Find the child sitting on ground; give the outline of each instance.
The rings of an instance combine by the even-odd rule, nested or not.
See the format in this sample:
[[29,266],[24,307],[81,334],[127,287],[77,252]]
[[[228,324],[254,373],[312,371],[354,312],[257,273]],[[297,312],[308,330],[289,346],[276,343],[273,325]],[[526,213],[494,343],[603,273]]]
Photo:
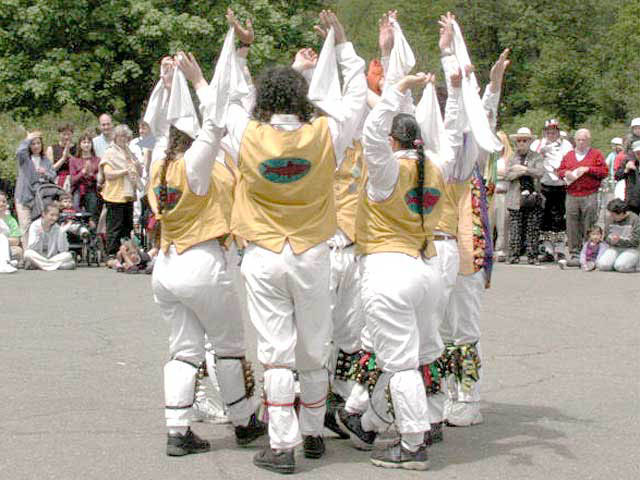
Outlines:
[[[608,248],[608,245],[603,240],[603,232],[602,228],[598,226],[593,226],[589,232],[589,239],[583,246],[580,256],[580,266],[583,271],[591,271],[595,269],[597,262]],[[564,270],[567,266],[567,260],[563,259],[558,262],[559,267]]]
[[138,247],[134,241],[130,239],[123,239],[119,250],[116,255],[115,259],[109,261],[107,264],[110,268],[117,270],[118,272],[133,273],[144,272],[151,258],[143,249]]
[[45,206],[42,216],[31,224],[29,228],[28,241],[28,245],[24,255],[25,265],[25,269],[41,269],[46,271],[75,269],[75,263],[69,249],[66,235],[57,223],[59,216],[59,207],[54,203]]
[[636,272],[640,262],[640,253],[638,249],[640,245],[640,218],[634,213],[629,210],[627,204],[619,199],[613,199],[607,205],[608,216],[605,230],[607,243],[609,247],[596,264],[597,269],[603,271],[615,271],[625,273]]
[[15,272],[19,262],[22,258],[22,250],[20,247],[20,238],[21,234],[16,219],[12,217],[9,210],[7,197],[5,193],[0,190],[0,273],[11,273]]

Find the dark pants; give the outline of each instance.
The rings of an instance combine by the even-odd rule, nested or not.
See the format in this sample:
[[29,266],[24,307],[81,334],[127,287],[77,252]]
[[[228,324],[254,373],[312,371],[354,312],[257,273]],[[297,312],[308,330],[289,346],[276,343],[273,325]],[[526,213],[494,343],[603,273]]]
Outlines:
[[107,238],[106,251],[107,255],[114,255],[118,252],[121,238],[130,238],[133,227],[133,202],[119,203],[114,203],[105,201],[104,204],[106,208],[106,232]]
[[527,256],[528,258],[532,259],[537,257],[540,232],[540,224],[543,211],[540,207],[516,210],[509,210],[509,234],[510,258],[519,257],[522,249],[522,241],[524,240]]
[[597,220],[598,208],[597,193],[585,196],[579,196],[567,195],[566,202],[567,231],[568,247],[571,255],[576,256],[580,253],[583,243],[588,237],[588,232],[595,224]]
[[83,210],[92,214],[93,218],[97,221],[99,217],[98,204],[98,198],[96,192],[90,191],[81,196],[78,192],[74,192],[73,197],[73,202],[75,210]]
[[566,190],[566,186],[551,186],[541,185],[541,192],[545,198],[545,206],[541,223],[541,230],[544,232],[552,232],[557,233],[566,231],[565,212]]

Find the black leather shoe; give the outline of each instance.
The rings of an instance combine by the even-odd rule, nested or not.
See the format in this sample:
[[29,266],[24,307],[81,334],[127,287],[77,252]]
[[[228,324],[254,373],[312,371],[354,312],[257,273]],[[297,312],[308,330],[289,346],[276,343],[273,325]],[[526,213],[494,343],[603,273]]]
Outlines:
[[266,424],[257,419],[254,413],[250,418],[249,422],[247,426],[236,426],[235,429],[236,443],[240,446],[245,446],[266,433],[267,428]]
[[183,456],[189,454],[206,452],[210,450],[210,443],[194,434],[192,430],[189,427],[187,431],[184,435],[180,434],[168,434],[167,441],[167,448],[166,452],[168,456]]
[[425,443],[428,447],[436,443],[439,443],[443,441],[443,422],[436,423],[432,423],[430,426],[430,431],[425,433]]
[[253,464],[260,468],[282,474],[289,474],[294,473],[295,467],[294,453],[293,449],[282,451],[278,453],[274,452],[271,448],[267,448],[259,452],[253,457]]
[[324,421],[324,427],[328,429],[339,436],[340,439],[349,439],[349,434],[342,429],[339,425],[336,419],[336,412],[327,410]]
[[317,459],[322,457],[325,452],[325,446],[323,438],[320,436],[304,436],[303,443],[303,449],[305,458]]
[[349,413],[343,408],[338,411],[338,416],[341,426],[353,434],[351,437],[355,447],[362,450],[372,450],[377,434],[375,431],[364,431],[361,422],[361,414]]
[[416,452],[412,452],[404,448],[401,441],[390,446],[383,450],[375,451],[372,455],[370,461],[377,466],[387,468],[414,470],[424,470],[428,469],[429,464],[426,445],[421,446]]

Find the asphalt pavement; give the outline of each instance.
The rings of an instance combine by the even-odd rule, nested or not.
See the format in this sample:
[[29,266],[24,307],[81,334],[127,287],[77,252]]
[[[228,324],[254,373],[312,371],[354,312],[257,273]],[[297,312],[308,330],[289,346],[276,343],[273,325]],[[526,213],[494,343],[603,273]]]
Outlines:
[[[392,471],[371,466],[367,455],[327,432],[327,454],[322,460],[307,460],[297,452],[298,478],[313,479],[545,479],[640,479],[640,274],[592,273],[560,270],[552,266],[500,266],[496,269],[492,289],[486,292],[482,322],[483,376],[482,389],[484,424],[468,428],[446,428],[444,442],[430,449],[431,467],[427,472]],[[253,466],[250,459],[265,440],[250,448],[236,448],[231,427],[198,423],[193,430],[213,443],[212,452],[179,458],[165,457],[162,369],[167,356],[167,330],[152,299],[149,275],[122,275],[105,269],[83,268],[72,272],[26,272],[0,276],[0,356],[2,372],[0,386],[0,479],[12,479],[208,479],[278,478]],[[249,357],[255,358],[255,338],[251,328],[247,328]]]

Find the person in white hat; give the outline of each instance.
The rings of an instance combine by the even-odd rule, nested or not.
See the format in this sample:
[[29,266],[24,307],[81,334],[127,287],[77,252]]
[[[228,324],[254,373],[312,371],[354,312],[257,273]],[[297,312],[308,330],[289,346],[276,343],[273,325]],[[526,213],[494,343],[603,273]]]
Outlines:
[[560,165],[563,156],[574,148],[568,139],[566,132],[562,132],[559,127],[559,122],[555,119],[549,119],[544,122],[543,138],[532,142],[530,148],[540,154],[543,158],[545,171],[541,181],[541,192],[546,200],[541,225],[543,244],[545,252],[543,260],[563,259],[565,250],[565,232],[566,228],[565,215],[566,187],[565,182],[557,177],[556,170]]
[[610,143],[611,147],[611,151],[608,155],[605,160],[606,163],[609,168],[609,176],[612,181],[613,179],[616,169],[615,164],[615,160],[617,156],[620,152],[624,150],[623,143],[623,138],[619,137],[612,138]]
[[631,146],[632,153],[627,155],[616,171],[615,176],[615,181],[623,181],[625,184],[625,192],[624,201],[626,202],[628,209],[634,213],[639,214],[640,210],[640,140],[636,140]]
[[640,140],[640,117],[637,117],[631,120],[629,133],[625,136],[624,142],[625,152],[629,155],[632,151],[632,144],[636,141]]
[[540,181],[544,173],[544,165],[541,155],[531,150],[530,146],[535,137],[529,128],[523,127],[510,137],[516,144],[516,150],[508,161],[505,177],[509,184],[505,201],[505,205],[509,213],[510,242],[509,263],[519,263],[523,236],[525,242],[528,264],[538,264],[538,249],[540,225],[544,202],[541,193]]

